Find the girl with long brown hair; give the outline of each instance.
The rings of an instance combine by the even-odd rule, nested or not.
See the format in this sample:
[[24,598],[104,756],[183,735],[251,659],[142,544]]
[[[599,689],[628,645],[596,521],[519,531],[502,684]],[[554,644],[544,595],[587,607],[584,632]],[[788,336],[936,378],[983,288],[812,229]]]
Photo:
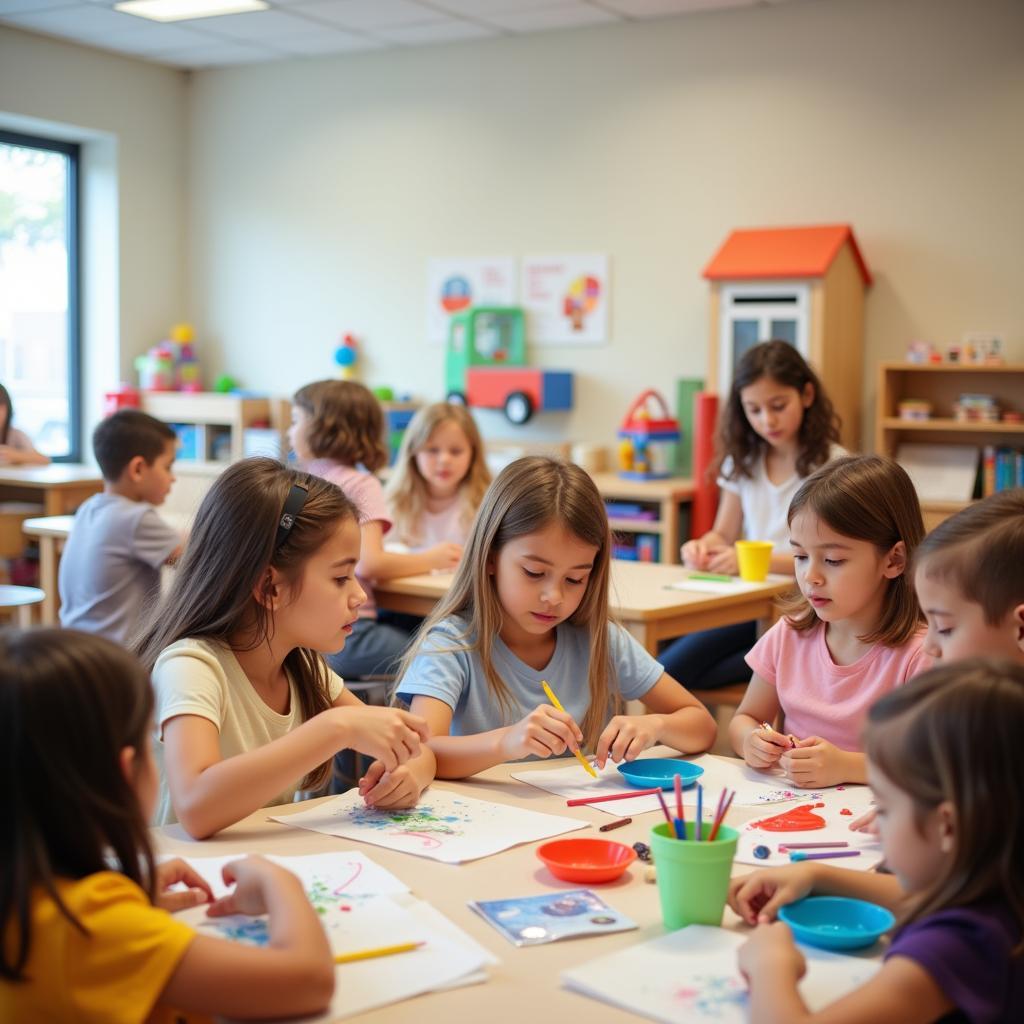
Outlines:
[[[624,629],[610,621],[608,604],[610,535],[604,504],[591,478],[579,467],[543,457],[527,457],[508,465],[491,485],[478,512],[451,589],[422,626],[415,646],[404,660],[398,686],[399,696],[429,723],[438,777],[463,777],[510,759],[556,756],[588,746],[602,769],[607,761],[631,760],[657,742],[690,754],[705,750],[715,741],[715,723],[704,707],[662,669]],[[650,713],[633,717],[622,714],[625,699],[641,700]],[[547,681],[565,709],[560,710],[546,702],[542,682]]]

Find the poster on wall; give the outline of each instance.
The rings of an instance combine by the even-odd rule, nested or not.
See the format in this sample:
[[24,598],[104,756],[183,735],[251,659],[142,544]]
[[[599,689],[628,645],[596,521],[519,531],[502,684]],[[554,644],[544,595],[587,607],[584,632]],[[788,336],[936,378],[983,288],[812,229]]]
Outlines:
[[524,257],[522,264],[521,302],[526,311],[528,336],[534,344],[596,344],[606,342],[608,337],[609,261],[607,254],[563,254]]
[[470,259],[432,259],[428,260],[427,303],[427,337],[429,342],[441,344],[447,341],[449,319],[452,314],[474,305],[511,306],[517,302],[516,262],[513,256]]

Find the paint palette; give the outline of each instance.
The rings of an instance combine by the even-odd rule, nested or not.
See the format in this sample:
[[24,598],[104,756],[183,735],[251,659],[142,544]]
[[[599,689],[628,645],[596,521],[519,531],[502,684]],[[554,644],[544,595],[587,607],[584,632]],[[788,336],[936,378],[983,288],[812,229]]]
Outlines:
[[648,788],[659,787],[664,790],[671,790],[674,786],[674,777],[680,774],[684,788],[692,786],[705,773],[703,768],[690,762],[676,759],[658,758],[650,758],[619,765],[618,770],[626,781],[635,788]]
[[537,854],[555,877],[567,881],[592,883],[609,882],[619,878],[636,858],[636,853],[632,848],[620,843],[599,839],[571,838],[546,843],[537,849]]
[[885,908],[863,900],[829,896],[825,897],[810,897],[780,908],[778,917],[791,928],[796,940],[824,949],[858,949],[872,945],[895,924],[894,915]]

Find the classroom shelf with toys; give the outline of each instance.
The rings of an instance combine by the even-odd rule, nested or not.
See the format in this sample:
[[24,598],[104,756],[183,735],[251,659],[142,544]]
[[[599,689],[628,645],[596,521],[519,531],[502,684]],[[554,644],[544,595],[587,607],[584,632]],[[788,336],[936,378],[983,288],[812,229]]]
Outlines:
[[914,478],[912,463],[932,463],[926,477],[937,488],[954,485],[953,477],[959,476],[959,487],[965,483],[973,466],[978,485],[972,477],[969,492],[943,497],[939,490],[922,491],[922,509],[928,530],[981,495],[1016,484],[1024,462],[1024,364],[1000,364],[947,362],[935,363],[892,362],[879,365],[875,442],[877,452],[899,458]]

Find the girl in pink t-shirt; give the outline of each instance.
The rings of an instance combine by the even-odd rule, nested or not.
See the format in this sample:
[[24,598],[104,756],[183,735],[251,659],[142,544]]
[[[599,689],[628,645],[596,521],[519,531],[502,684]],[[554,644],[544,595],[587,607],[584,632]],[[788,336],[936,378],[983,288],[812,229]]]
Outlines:
[[356,575],[368,599],[360,610],[360,619],[343,650],[326,658],[333,671],[349,678],[392,673],[410,641],[410,631],[378,620],[371,582],[454,568],[461,554],[461,545],[449,542],[438,543],[419,553],[398,553],[385,551],[383,539],[392,526],[380,482],[373,474],[387,464],[382,410],[374,395],[360,383],[338,380],[322,380],[302,387],[294,394],[289,440],[304,470],[337,484],[360,511],[361,552]]
[[482,439],[471,414],[464,406],[446,403],[435,403],[417,411],[406,430],[386,488],[386,495],[397,541],[412,551],[420,551],[443,540],[464,545],[472,521],[492,478],[485,461]]
[[[752,768],[780,765],[796,786],[813,787],[866,781],[866,766],[858,737],[869,707],[881,696],[930,666],[923,650],[923,617],[907,569],[911,554],[925,533],[919,503],[912,481],[894,460],[873,455],[837,459],[812,474],[798,490],[789,508],[788,519],[799,596],[788,606],[786,616],[764,635],[746,658],[755,675],[729,729],[734,748]],[[781,714],[785,717],[785,734],[769,725]]]

